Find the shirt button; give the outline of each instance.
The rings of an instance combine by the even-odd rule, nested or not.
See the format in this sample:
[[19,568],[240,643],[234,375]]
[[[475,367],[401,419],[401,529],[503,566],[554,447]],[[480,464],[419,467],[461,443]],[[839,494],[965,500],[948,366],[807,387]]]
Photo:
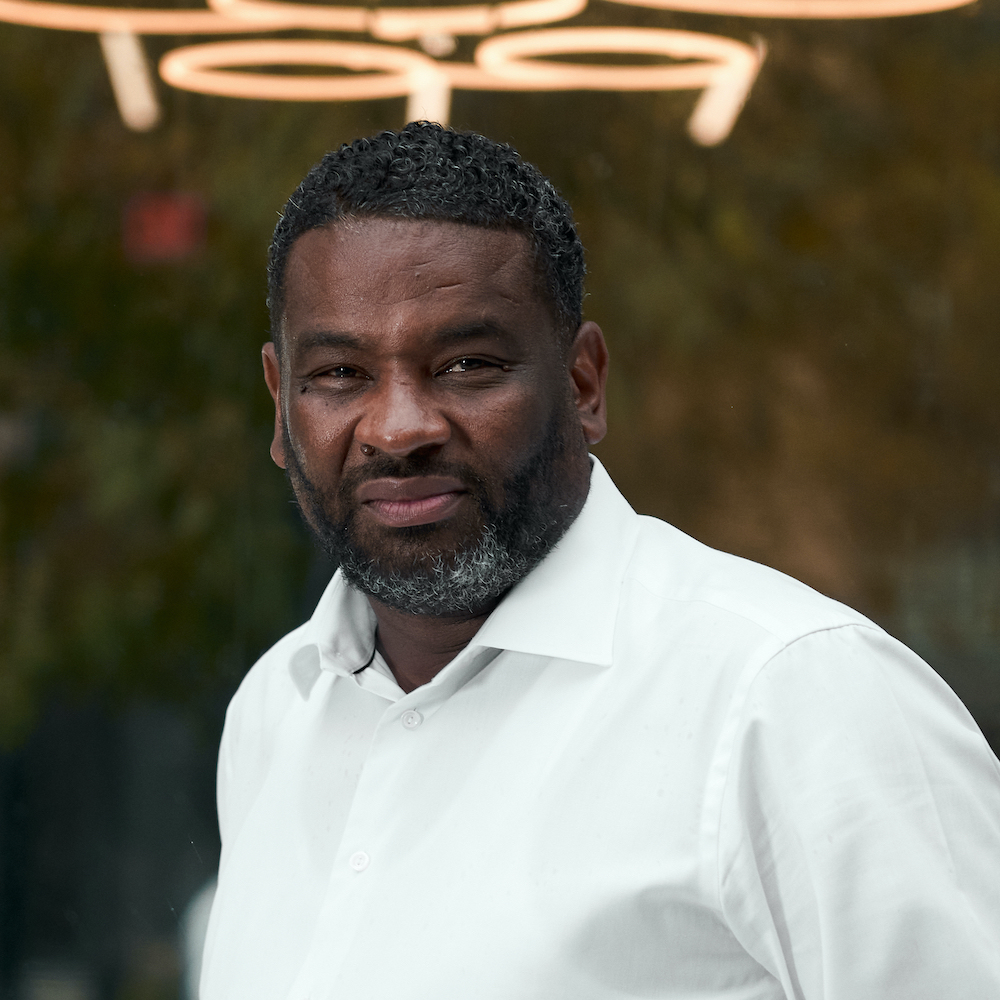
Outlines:
[[370,865],[370,857],[366,852],[360,851],[352,855],[349,861],[350,866],[356,871],[360,872],[365,870]]
[[415,729],[422,723],[423,719],[422,715],[418,711],[412,710],[407,710],[402,715],[400,720],[403,726],[408,729]]

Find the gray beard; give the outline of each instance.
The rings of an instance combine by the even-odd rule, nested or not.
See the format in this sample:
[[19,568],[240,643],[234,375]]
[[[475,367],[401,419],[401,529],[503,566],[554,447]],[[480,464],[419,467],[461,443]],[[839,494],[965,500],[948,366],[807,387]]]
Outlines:
[[527,551],[510,549],[500,542],[492,525],[488,525],[474,546],[454,553],[447,560],[440,553],[427,557],[404,573],[398,569],[386,571],[353,549],[344,552],[340,565],[344,577],[349,584],[391,608],[421,615],[446,616],[472,612],[487,606],[526,576],[549,550],[542,535]]
[[308,526],[331,560],[339,564],[346,583],[393,609],[419,615],[454,616],[480,612],[492,604],[535,568],[555,546],[579,511],[579,506],[559,502],[558,465],[566,449],[560,420],[554,415],[539,449],[504,486],[505,508],[492,509],[482,495],[478,496],[486,527],[466,547],[444,553],[427,553],[405,568],[383,566],[373,554],[351,541],[348,524],[334,522],[326,513],[321,492],[305,475],[286,431],[285,451],[292,488]]

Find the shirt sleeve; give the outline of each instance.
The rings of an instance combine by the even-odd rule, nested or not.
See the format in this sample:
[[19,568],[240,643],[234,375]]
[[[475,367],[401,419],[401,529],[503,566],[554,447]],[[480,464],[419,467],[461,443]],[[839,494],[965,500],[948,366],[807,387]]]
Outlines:
[[1000,997],[1000,765],[968,712],[947,685],[922,660],[877,628],[851,625],[810,634],[786,646],[759,671],[737,711],[719,825],[719,874],[722,909],[741,945],[780,981],[789,1000],[981,1000]]
[[261,658],[247,674],[228,706],[220,746],[216,776],[216,798],[222,849],[220,869],[224,868],[229,853],[267,775],[273,753],[276,732],[289,708],[299,696],[291,681],[280,643]]
[[220,839],[224,850],[229,846],[232,822],[230,802],[233,779],[232,772],[233,768],[231,743],[233,738],[230,716],[227,711],[226,723],[221,738],[216,773],[216,800]]

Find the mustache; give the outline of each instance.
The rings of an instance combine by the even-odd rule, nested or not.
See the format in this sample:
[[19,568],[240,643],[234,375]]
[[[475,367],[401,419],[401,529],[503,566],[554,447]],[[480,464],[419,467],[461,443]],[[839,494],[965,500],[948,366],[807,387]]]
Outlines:
[[436,455],[412,455],[401,458],[394,458],[390,456],[377,456],[372,458],[363,466],[345,473],[341,481],[339,491],[342,496],[352,496],[359,486],[368,481],[385,478],[403,479],[424,476],[440,476],[457,479],[473,492],[480,492],[485,486],[485,481],[468,466],[442,461]]
[[[458,479],[474,494],[482,494],[486,488],[486,480],[467,465],[443,461],[433,453],[416,453],[400,458],[380,454],[367,460],[364,465],[344,473],[338,485],[337,496],[350,500],[360,485],[371,480],[385,478],[409,478],[434,475]],[[293,486],[298,482],[320,503],[319,490],[306,473],[297,448],[292,440],[286,423],[283,429],[283,439],[287,461],[286,474]]]

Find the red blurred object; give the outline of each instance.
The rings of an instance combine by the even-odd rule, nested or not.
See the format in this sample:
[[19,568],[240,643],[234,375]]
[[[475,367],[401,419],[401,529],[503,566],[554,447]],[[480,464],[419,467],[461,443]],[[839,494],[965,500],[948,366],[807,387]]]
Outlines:
[[202,198],[196,194],[177,192],[148,192],[134,195],[126,204],[123,213],[123,249],[127,258],[134,263],[156,263],[182,260],[194,254],[204,246],[206,211]]

